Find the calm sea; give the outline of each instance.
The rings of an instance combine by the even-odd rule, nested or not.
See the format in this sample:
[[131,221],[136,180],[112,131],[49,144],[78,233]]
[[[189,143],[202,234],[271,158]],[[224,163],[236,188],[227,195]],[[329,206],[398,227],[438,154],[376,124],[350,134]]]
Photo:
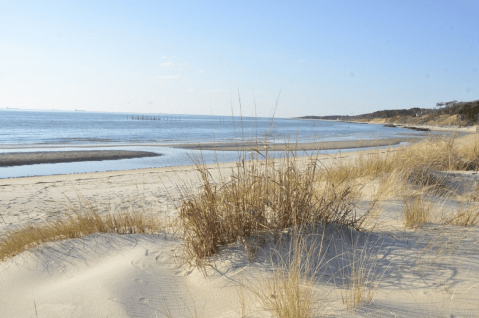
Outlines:
[[[199,153],[195,151],[166,147],[170,144],[233,141],[237,139],[259,138],[273,142],[296,141],[300,142],[342,140],[369,139],[392,137],[407,133],[401,129],[384,127],[380,125],[353,124],[340,122],[271,118],[236,117],[156,114],[111,113],[73,111],[46,111],[0,110],[0,153],[17,152],[119,149],[151,151],[163,154],[159,157],[90,162],[47,164],[0,168],[0,178],[61,174],[186,165],[192,164],[190,157]],[[203,151],[202,155],[207,163],[217,160],[224,162],[239,160],[236,152]]]

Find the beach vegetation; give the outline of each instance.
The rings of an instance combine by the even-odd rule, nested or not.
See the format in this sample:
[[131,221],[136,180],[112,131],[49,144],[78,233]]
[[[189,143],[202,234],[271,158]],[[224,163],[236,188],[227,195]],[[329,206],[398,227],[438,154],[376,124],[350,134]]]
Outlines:
[[[382,110],[371,113],[351,116],[340,116],[336,115],[330,116],[306,116],[302,118],[338,120],[361,122],[373,122],[391,124],[400,124],[418,125],[425,124],[439,126],[443,125],[454,126],[469,126],[479,123],[479,100],[465,102],[454,100],[447,102],[437,102],[436,109],[430,108],[420,108],[416,107],[408,109],[404,109]],[[389,127],[396,127],[395,125]],[[430,130],[426,128],[426,131]]]
[[80,193],[77,193],[78,204],[76,206],[72,203],[71,207],[63,216],[47,222],[38,224],[31,224],[6,230],[0,237],[0,261],[18,254],[24,251],[38,246],[42,244],[50,242],[87,236],[91,234],[98,233],[137,234],[146,234],[159,233],[163,228],[164,222],[160,217],[147,216],[141,211],[133,210],[129,212],[115,213],[101,213],[102,207],[96,205],[90,200],[85,199]]
[[431,137],[410,145],[384,149],[368,150],[362,152],[352,158],[340,158],[333,158],[333,162],[327,166],[322,166],[322,170],[326,171],[332,182],[345,181],[354,181],[369,182],[379,179],[380,187],[377,192],[383,197],[390,195],[407,195],[414,191],[418,192],[441,193],[447,195],[454,193],[455,189],[449,185],[447,172],[452,171],[477,171],[479,167],[479,140],[475,135],[463,137],[459,141],[456,135],[448,137]]
[[[342,301],[348,310],[356,310],[361,304],[369,305],[373,301],[375,293],[378,288],[382,278],[388,268],[386,265],[383,269],[379,269],[379,260],[377,252],[381,247],[381,243],[380,239],[371,239],[370,236],[361,237],[361,233],[350,233],[346,238],[343,234],[338,245],[335,241],[335,248],[337,251],[338,272],[340,292]],[[337,250],[339,244],[341,253]]]
[[326,302],[328,295],[317,286],[320,276],[320,271],[324,261],[323,249],[325,244],[325,237],[323,232],[313,234],[308,232],[307,228],[294,228],[284,241],[288,241],[286,252],[281,249],[281,244],[277,244],[271,255],[272,273],[258,284],[250,283],[248,287],[252,292],[254,296],[264,309],[270,312],[274,318],[309,318],[321,316],[326,312]]
[[333,223],[339,226],[360,230],[367,217],[368,211],[360,215],[356,214],[356,199],[354,185],[346,181],[333,183],[327,175],[319,175],[318,163],[313,157],[309,157],[306,162],[297,160],[292,152],[286,152],[283,157],[272,159],[258,151],[257,154],[264,159],[260,161],[258,156],[249,161],[241,160],[232,170],[228,181],[220,182],[214,181],[205,164],[197,163],[196,168],[200,176],[200,186],[197,193],[184,193],[184,198],[177,208],[184,233],[186,258],[196,265],[200,265],[203,259],[217,253],[220,247],[230,243],[243,242],[248,237],[260,236],[266,233],[274,233],[288,228],[319,224],[325,225]]
[[431,219],[431,203],[425,201],[424,195],[420,195],[416,196],[405,198],[403,212],[404,223],[406,227],[420,227]]
[[471,206],[465,209],[460,208],[453,214],[443,218],[442,223],[449,225],[453,225],[466,227],[478,225],[479,223],[479,208],[476,206]]

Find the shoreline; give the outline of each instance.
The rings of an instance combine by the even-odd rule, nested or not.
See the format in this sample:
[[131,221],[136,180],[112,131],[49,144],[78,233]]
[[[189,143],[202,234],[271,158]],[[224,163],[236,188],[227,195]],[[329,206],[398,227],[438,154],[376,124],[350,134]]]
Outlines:
[[[236,152],[249,152],[253,151],[265,153],[267,151],[292,151],[297,152],[298,157],[305,156],[301,152],[311,151],[346,150],[363,149],[398,145],[405,142],[413,142],[423,139],[416,137],[397,137],[375,140],[333,141],[309,143],[287,144],[285,143],[277,144],[242,142],[234,143],[230,142],[197,144],[176,144],[166,148],[179,149],[195,151],[217,151],[233,153]],[[51,151],[18,152],[0,153],[0,168],[16,168],[36,165],[51,164],[93,162],[127,159],[132,159],[158,157],[166,157],[168,152],[164,153],[158,153],[136,150],[107,150],[87,150]],[[190,160],[187,165],[185,162],[175,162],[174,165],[161,165],[154,167],[123,169],[116,170],[115,168],[106,170],[101,169],[95,172],[118,171],[126,171],[150,169],[155,169],[165,167],[181,167],[192,165]],[[62,173],[58,173],[53,175],[63,175],[89,173],[89,171],[79,172],[74,171],[70,172],[63,170]],[[43,176],[41,175],[25,175],[27,176],[0,177],[0,180],[5,179],[23,178],[32,176]],[[229,158],[233,161],[225,161],[221,163],[230,163],[237,159]]]
[[358,123],[382,125],[393,125],[399,128],[409,129],[413,128],[430,129],[430,131],[446,132],[450,132],[452,133],[456,132],[466,134],[472,133],[476,133],[476,127],[479,127],[479,126],[458,127],[454,126],[447,126],[425,125],[420,124],[416,125],[414,124],[412,125],[400,123],[391,123],[369,122],[351,122],[354,123]]
[[380,119],[369,121],[362,121],[342,120],[336,121],[338,120],[326,119],[320,119],[298,118],[304,120],[314,120],[334,122],[338,122],[358,124],[366,124],[383,125],[381,126],[388,125],[393,125],[398,128],[402,128],[409,129],[414,127],[419,128],[423,128],[430,129],[430,131],[452,132],[457,132],[467,134],[472,133],[476,133],[476,129],[479,129],[479,125],[468,126],[464,127],[450,126],[445,125],[441,126],[436,125],[414,124],[408,124],[392,122],[387,122]]
[[[427,134],[422,136],[410,134],[409,136],[362,140],[346,140],[317,142],[295,143],[275,143],[248,141],[189,144],[170,144],[167,146],[163,145],[164,148],[179,149],[197,151],[241,152],[292,151],[306,151],[351,150],[358,149],[358,151],[370,148],[393,146],[403,143],[414,143],[430,136]],[[0,168],[27,166],[42,164],[69,163],[91,162],[98,161],[143,158],[164,156],[166,155],[154,152],[135,150],[105,150],[79,150],[57,151],[13,152],[0,153]],[[149,168],[133,168],[135,169],[105,170],[106,171],[124,171],[151,169]],[[176,164],[173,166],[187,166],[189,165]],[[167,166],[161,166],[159,167],[150,167],[154,169]],[[16,177],[7,177],[6,179],[18,178]],[[304,155],[298,153],[298,158]],[[70,174],[79,174],[77,171]]]
[[[191,172],[196,171],[196,167],[193,162],[188,165],[170,166],[147,168],[140,168],[120,170],[115,170],[88,172],[44,175],[27,176],[7,178],[0,178],[0,188],[16,184],[20,184],[35,183],[35,184],[78,181],[85,180],[107,178],[131,175],[139,175],[140,177],[148,175],[158,174],[181,171],[184,172]],[[374,146],[353,151],[344,152],[340,152],[333,154],[318,154],[314,155],[315,159],[323,161],[332,161],[338,159],[347,159],[355,157],[361,153],[366,154],[379,151]],[[209,170],[218,169],[230,169],[236,167],[237,161],[211,163],[206,163],[205,165]],[[308,160],[309,156],[298,155],[295,160]],[[378,149],[383,152],[387,149]],[[0,206],[1,208],[1,199]]]

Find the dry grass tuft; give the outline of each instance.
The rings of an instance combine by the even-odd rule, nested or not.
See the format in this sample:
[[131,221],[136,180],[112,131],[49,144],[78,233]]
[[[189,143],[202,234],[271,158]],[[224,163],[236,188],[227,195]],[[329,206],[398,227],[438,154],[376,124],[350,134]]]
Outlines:
[[448,217],[445,218],[442,222],[447,225],[454,225],[467,227],[470,226],[474,226],[479,224],[479,210],[477,206],[473,206],[465,210],[459,209],[455,215]]
[[479,200],[479,183],[478,185],[476,181],[476,183],[473,188],[471,192],[466,195],[466,197],[467,201],[476,202],[478,202]]
[[469,170],[479,170],[479,142],[476,138],[472,141],[467,138],[458,139],[454,134],[450,137],[443,137],[429,138],[412,145],[360,154],[351,162],[338,161],[333,168],[326,169],[332,182],[356,180],[360,178],[365,178],[371,180],[377,178],[381,179],[379,192],[384,196],[409,192],[411,184],[421,191],[430,191],[443,194],[449,192],[446,178],[438,171]]
[[117,214],[111,214],[99,215],[99,208],[89,202],[82,196],[78,193],[78,199],[80,204],[79,208],[72,208],[69,213],[65,213],[65,217],[42,224],[29,225],[11,230],[6,231],[0,241],[0,261],[18,254],[26,250],[44,243],[67,239],[83,237],[95,233],[113,233],[126,234],[149,233],[158,233],[162,227],[162,223],[159,218],[146,217],[140,212],[136,212]]
[[[351,241],[349,244],[345,238],[340,239],[340,248],[335,242],[335,247],[338,252],[338,264],[339,266],[338,273],[340,277],[341,297],[348,310],[355,310],[362,304],[370,304],[373,300],[376,290],[379,286],[382,277],[387,268],[383,270],[379,270],[379,263],[376,251],[380,244],[379,241],[371,241],[368,236],[360,245],[360,233],[356,233],[350,232]],[[352,239],[353,235],[357,238]]]
[[308,318],[317,317],[324,313],[325,309],[325,294],[316,286],[318,282],[319,271],[323,261],[322,254],[324,239],[324,234],[319,236],[315,235],[307,235],[301,230],[294,229],[291,238],[288,250],[286,253],[280,248],[275,251],[272,262],[273,266],[273,273],[269,278],[259,284],[249,284],[248,288],[252,291],[254,296],[265,310],[271,312],[272,316],[276,318]]
[[325,224],[334,223],[341,226],[359,229],[368,215],[357,216],[355,212],[354,186],[347,182],[332,183],[326,175],[318,175],[317,162],[311,158],[305,165],[300,166],[294,158],[287,153],[280,159],[268,159],[267,152],[264,156],[265,160],[240,161],[232,171],[230,180],[221,184],[216,184],[205,166],[199,163],[197,167],[201,180],[199,195],[184,193],[185,198],[178,207],[180,220],[184,229],[186,258],[195,265],[200,265],[202,259],[216,253],[220,246],[238,241],[244,242],[247,237],[259,236],[265,233],[273,233],[283,229],[311,224]]
[[429,166],[420,165],[420,166],[411,167],[407,172],[406,179],[408,183],[414,185],[420,189],[425,192],[438,193],[444,194],[448,192],[447,180],[446,176],[433,169]]
[[314,297],[314,282],[303,277],[308,275],[308,269],[302,269],[299,265],[300,261],[294,260],[292,264],[286,268],[281,268],[268,283],[267,288],[269,292],[262,295],[261,300],[264,308],[272,313],[273,317],[282,318],[305,318],[314,317],[313,313]]
[[417,196],[413,196],[406,198],[405,203],[404,209],[403,211],[404,223],[406,227],[421,227],[425,223],[430,221],[431,217],[431,202],[426,203],[423,195],[419,195]]
[[[450,137],[443,137],[429,138],[423,141],[408,147],[403,147],[393,156],[393,160],[397,162],[397,165],[409,167],[409,168],[426,166],[432,169],[441,171],[456,170],[467,170],[471,168],[470,162],[471,152],[475,150],[465,146],[460,147],[457,142],[457,135],[453,135]],[[459,150],[461,148],[461,153]]]
[[360,152],[352,162],[342,160],[338,160],[333,167],[329,169],[325,169],[329,177],[331,182],[341,182],[355,180],[361,178],[365,178],[372,179],[382,174],[391,172],[394,168],[394,163],[390,156],[394,156],[394,151],[389,148],[385,151],[380,150],[367,152]]

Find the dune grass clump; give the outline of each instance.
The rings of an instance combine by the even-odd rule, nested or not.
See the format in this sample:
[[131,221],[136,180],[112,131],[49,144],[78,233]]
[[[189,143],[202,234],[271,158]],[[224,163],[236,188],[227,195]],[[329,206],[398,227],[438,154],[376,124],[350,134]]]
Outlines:
[[408,184],[412,184],[425,192],[440,193],[444,194],[448,192],[447,180],[446,176],[428,166],[424,165],[420,165],[418,166],[412,167],[405,171],[405,180]]
[[426,203],[423,195],[417,195],[419,196],[407,197],[404,203],[403,215],[404,223],[406,227],[413,227],[417,228],[421,227],[424,223],[429,222],[431,218],[431,203]]
[[347,182],[332,183],[326,175],[318,176],[317,161],[310,157],[306,164],[300,165],[291,153],[286,153],[282,158],[272,159],[265,155],[266,160],[241,161],[232,169],[230,179],[217,184],[212,178],[205,165],[197,164],[201,185],[198,196],[191,193],[184,193],[185,198],[178,207],[179,215],[184,232],[187,259],[198,265],[201,259],[215,254],[222,245],[244,240],[248,237],[275,232],[283,229],[311,224],[325,224],[334,223],[340,226],[360,229],[368,213],[359,216],[355,214],[354,186]]
[[463,170],[472,170],[475,166],[474,162],[479,161],[479,154],[470,143],[462,144],[458,142],[456,134],[449,137],[442,137],[428,138],[423,141],[410,146],[401,148],[392,158],[398,165],[411,168],[414,167],[426,166],[432,169],[440,171]]
[[99,208],[78,194],[80,206],[77,208],[72,207],[70,211],[65,213],[65,217],[54,220],[49,220],[48,223],[40,224],[33,224],[14,229],[8,230],[0,237],[0,261],[18,254],[26,250],[40,245],[44,243],[74,238],[80,238],[91,234],[98,233],[136,234],[143,233],[157,233],[163,228],[159,218],[147,217],[141,212],[137,212],[114,214],[113,213],[103,214],[99,214]]
[[[458,143],[456,134],[449,137],[431,137],[412,145],[399,147],[395,149],[388,149],[381,154],[379,150],[377,153],[370,154],[368,158],[364,158],[365,155],[358,156],[353,165],[354,169],[362,171],[362,175],[371,175],[376,176],[383,172],[390,172],[396,169],[410,169],[420,167],[427,167],[431,169],[439,171],[463,170],[476,170],[479,166],[479,141],[470,141],[468,140],[463,143]],[[360,173],[355,172],[356,175]]]
[[274,262],[274,271],[271,277],[257,287],[253,287],[253,293],[261,304],[263,309],[269,310],[274,318],[307,318],[318,317],[325,307],[324,296],[316,286],[322,261],[321,254],[323,249],[324,235],[319,239],[312,239],[307,235],[302,236],[301,230],[294,229],[289,250],[286,254],[276,251],[278,261]]
[[324,169],[327,173],[332,183],[333,182],[337,182],[345,180],[349,181],[361,178],[367,178],[372,179],[384,173],[389,173],[394,169],[395,165],[391,158],[394,154],[394,150],[388,149],[382,153],[381,151],[363,152],[358,153],[353,162],[339,160],[334,167]]
[[465,210],[460,209],[453,215],[448,217],[443,220],[443,223],[447,225],[453,225],[466,227],[478,225],[479,223],[479,210],[476,205]]
[[457,152],[468,164],[468,170],[477,170],[479,167],[479,139],[476,132],[476,134],[467,137],[462,144],[457,147]]
[[479,200],[479,185],[476,180],[474,187],[472,187],[471,191],[467,194],[466,195],[466,199],[471,202],[478,202]]
[[369,304],[373,301],[375,293],[385,272],[387,267],[383,270],[379,270],[379,263],[377,251],[381,244],[380,240],[371,240],[368,236],[362,238],[363,242],[361,242],[361,233],[353,233],[351,230],[350,237],[350,241],[343,236],[339,243],[335,242],[335,248],[339,250],[337,260],[339,264],[340,292],[342,300],[348,310],[355,310],[362,304]]
[[432,137],[408,146],[402,146],[395,148],[381,149],[360,153],[351,160],[337,159],[332,167],[321,167],[331,177],[331,182],[363,180],[367,182],[380,177],[380,188],[378,192],[382,196],[390,194],[395,195],[412,191],[411,185],[421,192],[429,192],[439,194],[446,194],[452,191],[448,190],[447,175],[440,172],[455,171],[470,171],[479,169],[479,139],[474,136],[463,137],[458,139],[456,135],[448,137]]

